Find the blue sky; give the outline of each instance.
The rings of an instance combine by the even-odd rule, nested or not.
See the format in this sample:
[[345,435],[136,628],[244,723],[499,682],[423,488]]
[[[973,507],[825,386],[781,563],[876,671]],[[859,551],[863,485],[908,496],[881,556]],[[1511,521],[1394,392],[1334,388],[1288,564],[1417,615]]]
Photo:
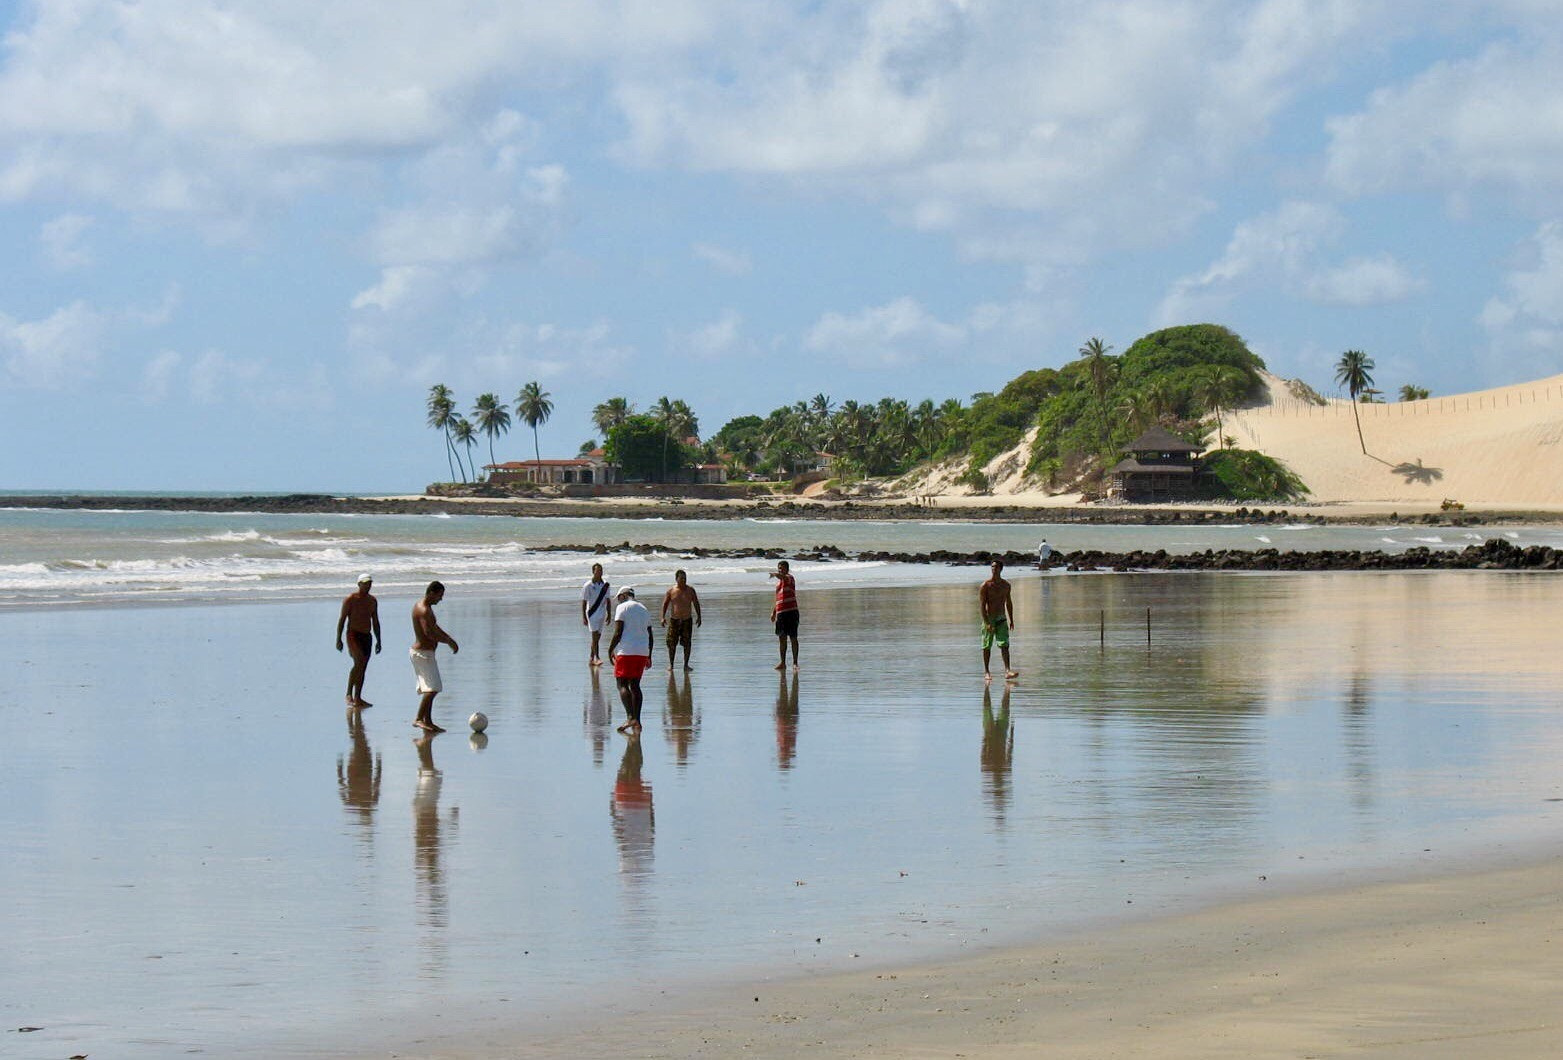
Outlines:
[[[645,409],[661,395],[687,400],[709,434],[731,417],[809,398],[969,398],[1031,368],[1064,364],[1091,335],[1122,349],[1157,326],[1213,320],[1236,329],[1276,372],[1332,392],[1332,365],[1344,348],[1366,349],[1387,392],[1409,381],[1445,394],[1563,372],[1563,16],[1554,2],[1188,2],[579,0],[570,4],[145,0],[0,3],[0,383],[8,400],[0,488],[412,491],[446,474],[440,439],[422,424],[427,387],[445,382],[464,410],[484,390],[509,401],[531,379],[550,393],[556,410],[541,432],[544,456],[569,456],[591,435],[590,408],[617,394]],[[530,456],[529,435],[514,429],[495,449],[500,459]]]

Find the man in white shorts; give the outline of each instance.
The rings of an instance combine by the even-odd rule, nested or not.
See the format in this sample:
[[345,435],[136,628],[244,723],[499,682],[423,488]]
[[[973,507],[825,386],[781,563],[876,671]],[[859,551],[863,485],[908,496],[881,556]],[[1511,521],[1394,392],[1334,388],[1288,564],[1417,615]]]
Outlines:
[[443,600],[445,589],[441,582],[433,581],[428,586],[422,599],[412,609],[412,621],[415,641],[409,652],[416,679],[416,690],[422,698],[413,725],[427,732],[436,733],[447,731],[432,721],[432,703],[443,687],[436,656],[437,647],[442,642],[448,644],[453,654],[460,652],[457,642],[439,626],[433,608]]
[[584,584],[581,593],[581,609],[582,623],[590,630],[590,665],[595,667],[603,664],[599,656],[599,648],[601,633],[614,607],[610,585],[603,579],[603,566],[599,563],[593,563],[591,570],[591,579]]

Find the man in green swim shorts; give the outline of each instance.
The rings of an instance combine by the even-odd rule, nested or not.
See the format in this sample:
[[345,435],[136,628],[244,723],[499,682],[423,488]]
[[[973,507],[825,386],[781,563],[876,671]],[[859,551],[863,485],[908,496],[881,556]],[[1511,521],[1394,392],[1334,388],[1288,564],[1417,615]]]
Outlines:
[[1007,679],[1018,678],[1019,672],[1011,667],[1009,633],[1014,621],[1010,584],[1002,577],[1003,561],[996,558],[992,563],[990,579],[979,588],[979,603],[983,626],[982,641],[982,653],[985,681],[992,681],[989,669],[991,650],[995,644],[999,645]]

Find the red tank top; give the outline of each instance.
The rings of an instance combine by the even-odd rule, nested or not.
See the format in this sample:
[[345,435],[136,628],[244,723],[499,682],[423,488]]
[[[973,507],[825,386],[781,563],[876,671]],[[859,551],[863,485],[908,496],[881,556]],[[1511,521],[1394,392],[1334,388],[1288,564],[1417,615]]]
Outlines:
[[786,574],[778,577],[775,592],[775,610],[777,614],[788,611],[798,610],[795,594],[795,584],[793,576]]

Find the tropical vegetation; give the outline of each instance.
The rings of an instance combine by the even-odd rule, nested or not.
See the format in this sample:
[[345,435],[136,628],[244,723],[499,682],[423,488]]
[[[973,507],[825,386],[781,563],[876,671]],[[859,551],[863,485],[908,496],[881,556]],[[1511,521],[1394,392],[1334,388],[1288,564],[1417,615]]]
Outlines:
[[1376,364],[1363,351],[1352,349],[1344,352],[1336,364],[1335,381],[1346,388],[1352,400],[1353,414],[1362,454],[1366,454],[1365,442],[1363,438],[1357,406],[1360,397],[1365,394],[1372,396],[1371,390],[1373,381],[1372,372]]

